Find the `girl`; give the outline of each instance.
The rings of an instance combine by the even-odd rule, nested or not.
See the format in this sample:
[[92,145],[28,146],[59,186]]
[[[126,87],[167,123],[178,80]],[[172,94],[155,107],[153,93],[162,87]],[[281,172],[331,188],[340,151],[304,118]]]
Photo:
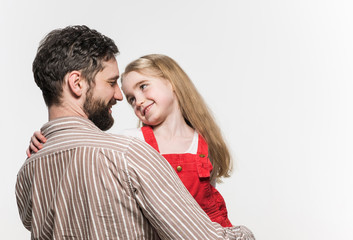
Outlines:
[[[122,89],[128,102],[133,108],[136,115],[139,119],[143,126],[137,129],[125,130],[123,134],[131,135],[144,140],[156,150],[161,153],[174,169],[186,187],[201,207],[208,215],[212,221],[217,222],[224,227],[231,227],[232,225],[228,219],[226,206],[223,198],[215,188],[215,182],[222,177],[230,177],[231,164],[229,151],[219,129],[205,103],[188,76],[174,60],[167,56],[158,54],[144,56],[132,62],[126,67],[122,77]],[[37,131],[32,138],[31,148],[35,153],[40,145],[38,140],[45,142],[44,137]],[[26,154],[30,154],[28,149]]]

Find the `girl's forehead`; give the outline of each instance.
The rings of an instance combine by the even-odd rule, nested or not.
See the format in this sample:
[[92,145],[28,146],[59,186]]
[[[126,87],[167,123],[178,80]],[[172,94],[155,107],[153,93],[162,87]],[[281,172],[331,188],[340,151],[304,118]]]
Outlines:
[[148,80],[149,78],[154,79],[162,80],[166,80],[161,73],[154,70],[144,69],[140,69],[132,71],[131,71],[127,73],[123,73],[122,76],[121,81],[123,84],[125,80],[126,82],[126,79],[136,80],[136,78],[147,78],[143,80]]
[[157,74],[153,71],[145,69],[136,69],[138,70],[128,71],[130,72],[125,72],[122,74],[121,81],[122,82],[129,76],[137,74],[144,76],[149,77],[157,76]]

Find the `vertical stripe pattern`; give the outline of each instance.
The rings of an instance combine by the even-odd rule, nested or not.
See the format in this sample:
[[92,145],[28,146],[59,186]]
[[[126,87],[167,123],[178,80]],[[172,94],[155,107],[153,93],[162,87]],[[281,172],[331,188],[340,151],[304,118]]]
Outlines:
[[254,240],[254,237],[250,230],[243,226],[237,226],[229,228],[223,228],[218,224],[212,222],[199,206],[181,182],[175,172],[164,158],[150,146],[138,139],[129,137],[109,134],[101,131],[91,122],[85,118],[75,117],[67,117],[50,121],[43,126],[42,131],[47,139],[43,149],[26,160],[18,174],[16,185],[16,196],[20,217],[25,227],[31,231],[32,239],[214,239]]

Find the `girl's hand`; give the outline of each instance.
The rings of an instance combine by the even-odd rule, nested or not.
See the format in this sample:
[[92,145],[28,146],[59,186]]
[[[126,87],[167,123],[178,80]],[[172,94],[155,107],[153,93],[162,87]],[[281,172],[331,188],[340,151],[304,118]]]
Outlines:
[[35,131],[32,137],[31,138],[30,144],[27,150],[26,151],[27,156],[30,157],[32,152],[36,153],[37,152],[44,146],[41,144],[46,142],[46,138],[44,137],[40,131]]

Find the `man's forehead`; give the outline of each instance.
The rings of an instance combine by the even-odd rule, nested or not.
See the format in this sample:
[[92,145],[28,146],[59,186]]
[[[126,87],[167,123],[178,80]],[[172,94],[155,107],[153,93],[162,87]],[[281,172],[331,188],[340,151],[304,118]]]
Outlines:
[[100,72],[100,73],[105,75],[110,78],[114,78],[118,79],[120,76],[119,68],[118,67],[117,60],[114,58],[111,59],[107,61],[102,62],[102,68]]

